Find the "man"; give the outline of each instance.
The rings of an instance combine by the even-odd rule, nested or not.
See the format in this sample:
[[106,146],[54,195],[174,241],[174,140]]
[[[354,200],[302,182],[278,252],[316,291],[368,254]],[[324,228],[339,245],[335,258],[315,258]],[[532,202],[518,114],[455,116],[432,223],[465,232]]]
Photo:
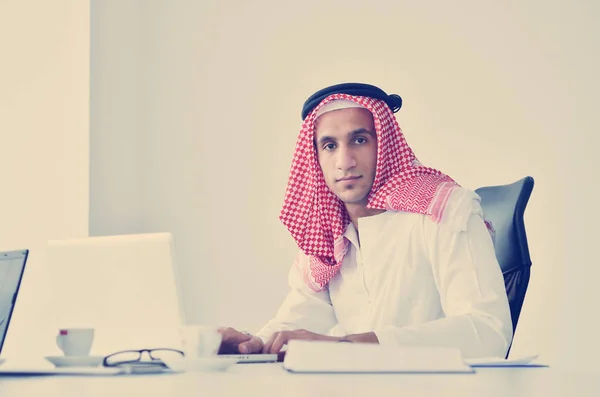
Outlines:
[[449,176],[420,164],[406,142],[394,115],[401,106],[401,98],[370,85],[349,83],[329,87],[316,93],[306,101],[302,113],[304,120],[298,139],[280,219],[293,236],[299,248],[298,256],[289,273],[290,290],[275,318],[254,336],[229,328],[221,330],[223,337],[221,353],[277,353],[291,340],[296,339],[374,343],[391,346],[408,345],[446,346],[459,348],[465,358],[505,355],[512,339],[512,323],[501,271],[494,252],[491,226],[484,219],[478,195],[457,185]]

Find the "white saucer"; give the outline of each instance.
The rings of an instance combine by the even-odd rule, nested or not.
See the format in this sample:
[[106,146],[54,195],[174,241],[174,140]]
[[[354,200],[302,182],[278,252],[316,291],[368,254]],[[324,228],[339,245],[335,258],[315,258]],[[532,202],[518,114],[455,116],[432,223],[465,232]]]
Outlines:
[[96,367],[102,364],[104,356],[50,356],[44,358],[56,366],[54,367]]
[[240,360],[237,358],[228,358],[215,356],[217,357],[212,357],[192,359],[184,359],[170,360],[164,363],[173,371],[198,372],[223,371],[235,364]]
[[512,358],[506,359],[497,357],[476,359],[468,359],[464,361],[468,364],[473,367],[483,367],[514,366],[524,366],[530,364],[530,362],[536,359],[540,355],[536,354],[534,355],[516,358]]

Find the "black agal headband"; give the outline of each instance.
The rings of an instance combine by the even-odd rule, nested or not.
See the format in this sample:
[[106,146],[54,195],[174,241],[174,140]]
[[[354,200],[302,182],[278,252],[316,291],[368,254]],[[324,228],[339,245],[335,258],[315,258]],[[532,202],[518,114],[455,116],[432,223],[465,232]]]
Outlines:
[[395,113],[402,107],[402,98],[396,94],[387,95],[382,89],[372,85],[360,83],[343,83],[324,88],[313,94],[304,102],[301,115],[303,120],[322,100],[333,94],[345,94],[355,96],[360,96],[383,100],[390,108]]

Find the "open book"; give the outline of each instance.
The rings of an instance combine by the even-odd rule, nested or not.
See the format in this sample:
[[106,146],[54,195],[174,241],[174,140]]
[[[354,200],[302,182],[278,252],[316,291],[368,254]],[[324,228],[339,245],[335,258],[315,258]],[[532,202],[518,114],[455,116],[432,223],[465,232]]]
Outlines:
[[473,373],[473,369],[464,362],[459,349],[451,348],[425,347],[385,347],[378,344],[364,344],[312,341],[293,340],[289,342],[283,365],[286,370],[293,372],[348,373]]

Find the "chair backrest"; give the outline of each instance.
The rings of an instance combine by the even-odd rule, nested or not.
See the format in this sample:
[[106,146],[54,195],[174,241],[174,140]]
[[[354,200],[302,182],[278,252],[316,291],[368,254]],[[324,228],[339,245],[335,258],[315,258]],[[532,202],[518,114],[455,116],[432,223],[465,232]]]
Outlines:
[[528,176],[511,184],[495,186],[482,187],[474,191],[481,197],[481,204],[486,218],[491,221],[495,231],[495,253],[503,274],[510,307],[514,334],[524,300],[529,281],[531,261],[524,222],[524,212],[534,186],[534,179]]

